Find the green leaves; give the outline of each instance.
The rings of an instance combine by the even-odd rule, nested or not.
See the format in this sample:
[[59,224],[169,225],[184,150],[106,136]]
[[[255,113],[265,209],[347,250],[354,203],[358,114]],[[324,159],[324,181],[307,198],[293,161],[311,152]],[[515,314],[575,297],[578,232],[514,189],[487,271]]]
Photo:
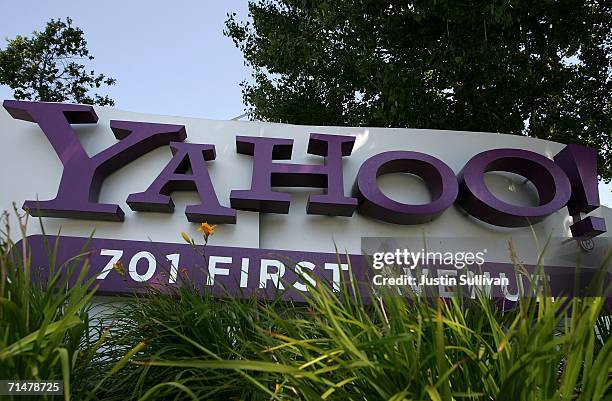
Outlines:
[[[70,401],[74,383],[72,379],[82,356],[94,354],[97,350],[89,346],[86,340],[91,329],[88,314],[92,293],[89,288],[92,282],[84,279],[89,264],[84,260],[84,255],[76,256],[72,261],[61,266],[55,266],[56,248],[46,246],[50,269],[49,276],[43,280],[39,275],[38,267],[32,268],[26,239],[18,246],[10,240],[8,224],[8,215],[4,213],[1,221],[4,226],[2,230],[0,245],[0,378],[7,379],[34,380],[62,380],[64,385],[64,399]],[[23,225],[19,227],[21,232],[25,233],[25,219],[17,218]],[[41,396],[40,400],[49,398]]]
[[[118,309],[112,319],[122,323],[108,334],[106,351],[100,356],[101,364],[91,366],[92,371],[106,372],[116,361],[132,360],[115,375],[110,375],[95,394],[98,398],[124,400],[176,398],[181,399],[316,400],[405,400],[498,399],[602,400],[609,389],[609,360],[612,355],[612,343],[604,331],[596,331],[596,327],[610,327],[602,298],[566,299],[521,299],[513,309],[502,311],[480,292],[475,299],[404,299],[389,293],[374,295],[366,302],[350,294],[346,282],[342,292],[336,292],[319,281],[309,288],[309,296],[298,303],[215,298],[205,290],[186,287],[137,298]],[[148,346],[136,354],[128,352],[145,337]],[[126,383],[137,383],[126,393]]]
[[[516,306],[502,310],[479,290],[474,298],[404,298],[383,290],[364,299],[358,293],[354,279],[342,282],[341,291],[335,292],[327,283],[306,281],[309,295],[298,301],[217,298],[206,289],[185,286],[153,290],[129,299],[114,300],[109,312],[90,321],[91,281],[84,281],[87,265],[84,253],[65,266],[55,266],[56,244],[48,237],[46,244],[52,274],[47,283],[29,279],[26,247],[24,263],[9,256],[10,240],[0,250],[0,377],[64,380],[65,400],[195,400],[199,399],[284,400],[448,400],[459,399],[603,401],[609,395],[612,352],[610,311],[605,307],[611,288],[604,289],[600,298],[520,298]],[[600,271],[609,269],[609,257]],[[68,286],[70,276],[76,284]]]
[[47,338],[56,335],[59,331],[62,335],[67,330],[77,325],[82,323],[76,316],[69,316],[68,318],[52,323],[38,330],[33,332],[9,345],[0,350],[0,362],[4,362],[7,358],[14,358],[24,353],[30,352],[39,344]]
[[297,124],[399,127],[498,132],[536,137],[566,143],[579,143],[599,150],[599,173],[604,180],[612,179],[612,111],[610,104],[612,89],[612,6],[606,1],[507,2],[477,1],[465,3],[452,0],[399,2],[388,0],[293,1],[285,0],[249,1],[249,20],[241,23],[231,14],[225,32],[243,53],[246,61],[253,68],[253,80],[243,82],[243,96],[251,117],[262,120]]
[[16,99],[106,105],[113,106],[114,102],[111,98],[97,94],[90,95],[90,90],[117,83],[114,79],[90,70],[89,62],[95,58],[89,54],[83,30],[72,26],[72,20],[68,17],[66,21],[51,19],[43,31],[33,33],[31,37],[18,36],[8,42],[4,50],[0,49],[0,83],[12,88]]

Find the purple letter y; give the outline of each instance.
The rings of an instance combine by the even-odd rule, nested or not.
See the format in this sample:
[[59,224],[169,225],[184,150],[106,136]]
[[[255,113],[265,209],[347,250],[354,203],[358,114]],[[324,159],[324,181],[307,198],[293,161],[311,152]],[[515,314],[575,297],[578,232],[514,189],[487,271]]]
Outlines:
[[152,123],[111,120],[110,125],[115,137],[120,141],[91,157],[87,155],[70,124],[96,123],[98,118],[92,106],[81,105],[4,100],[3,106],[13,118],[37,123],[45,134],[63,164],[64,168],[55,199],[44,201],[27,200],[22,207],[34,216],[61,217],[113,221],[124,221],[124,212],[117,204],[103,204],[96,202],[104,179],[115,171],[141,156],[172,141],[183,141],[186,137],[184,126]]

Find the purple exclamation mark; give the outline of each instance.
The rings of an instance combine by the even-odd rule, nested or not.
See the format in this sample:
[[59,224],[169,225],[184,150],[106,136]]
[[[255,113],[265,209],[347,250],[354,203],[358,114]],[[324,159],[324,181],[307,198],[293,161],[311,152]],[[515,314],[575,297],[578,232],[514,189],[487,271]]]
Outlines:
[[555,162],[563,169],[570,181],[572,189],[572,194],[570,199],[567,204],[568,212],[574,219],[574,223],[570,227],[571,232],[573,237],[577,239],[588,239],[606,232],[606,227],[604,219],[599,217],[587,216],[582,219],[581,213],[588,213],[600,207],[600,203],[598,191],[597,168],[597,151],[591,148],[579,145],[569,144],[554,157]]

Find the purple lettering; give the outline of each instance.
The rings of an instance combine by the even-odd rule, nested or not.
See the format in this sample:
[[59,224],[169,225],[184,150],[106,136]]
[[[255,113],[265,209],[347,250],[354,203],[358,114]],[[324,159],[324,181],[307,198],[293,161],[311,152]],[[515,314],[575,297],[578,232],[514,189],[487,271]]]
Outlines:
[[568,213],[573,216],[575,222],[570,228],[573,237],[584,239],[591,238],[606,232],[606,227],[605,222],[601,217],[588,216],[582,219],[580,213],[588,213],[598,208],[600,204],[598,189],[597,170],[597,150],[579,145],[569,144],[554,157],[555,163],[563,169],[570,181],[572,189],[572,194],[567,204]]
[[110,174],[134,160],[160,146],[166,145],[171,141],[183,141],[186,137],[184,126],[141,122],[119,121],[110,121],[111,128],[116,138],[121,141],[89,158],[69,124],[97,123],[98,118],[92,106],[5,100],[3,106],[14,118],[37,123],[45,134],[61,161],[64,167],[56,197],[52,200],[43,201],[27,200],[22,207],[34,216],[59,217],[114,221],[124,221],[124,212],[118,205],[96,203],[104,179]]
[[[216,158],[215,145],[171,142],[170,146],[174,156],[146,191],[129,195],[127,202],[132,210],[162,212],[174,212],[174,204],[169,195],[176,190],[193,190],[197,191],[201,201],[201,205],[189,205],[186,209],[187,221],[196,222],[225,223],[236,224],[236,211],[220,205],[216,194],[205,162]],[[193,170],[191,174],[186,173],[189,169]]]
[[[402,151],[390,151],[373,156],[364,162],[359,170],[353,190],[353,194],[359,199],[358,213],[386,222],[405,225],[420,224],[433,220],[454,203],[458,192],[458,184],[454,173],[450,167],[435,157],[420,152]],[[410,173],[419,176],[425,183],[429,189],[433,199],[430,203],[421,205],[411,205],[395,201],[386,196],[378,187],[377,178],[382,175],[389,173]]]
[[291,156],[293,139],[236,136],[237,153],[253,156],[253,170],[250,190],[233,190],[230,195],[231,205],[235,209],[284,214],[288,213],[291,196],[289,194],[273,191],[272,186],[325,188],[325,195],[309,195],[307,210],[307,214],[351,216],[357,206],[357,199],[344,196],[342,157],[351,155],[355,138],[350,136],[329,135],[312,133],[310,137],[308,153],[327,157],[324,165],[315,165],[280,163],[273,163],[274,159],[288,160]]
[[[506,227],[522,227],[536,223],[565,206],[571,196],[571,187],[568,179],[563,170],[551,160],[544,156],[534,152],[518,149],[496,149],[486,151],[478,154],[468,161],[459,175],[460,191],[458,202],[467,212],[478,219],[494,225]],[[503,171],[518,174],[530,180],[535,187],[539,197],[539,205],[534,207],[512,205],[497,198],[489,191],[484,180],[484,174],[490,171]]]

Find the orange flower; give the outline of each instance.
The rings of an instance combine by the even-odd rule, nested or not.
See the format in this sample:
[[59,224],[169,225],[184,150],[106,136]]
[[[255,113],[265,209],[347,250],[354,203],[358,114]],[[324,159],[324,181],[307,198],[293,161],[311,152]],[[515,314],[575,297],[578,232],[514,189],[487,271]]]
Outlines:
[[205,222],[201,224],[201,226],[196,230],[203,234],[206,239],[210,236],[214,235],[217,225],[211,225],[206,222]]
[[121,276],[125,276],[125,270],[123,265],[121,261],[120,260],[113,264],[113,269],[118,272]]

